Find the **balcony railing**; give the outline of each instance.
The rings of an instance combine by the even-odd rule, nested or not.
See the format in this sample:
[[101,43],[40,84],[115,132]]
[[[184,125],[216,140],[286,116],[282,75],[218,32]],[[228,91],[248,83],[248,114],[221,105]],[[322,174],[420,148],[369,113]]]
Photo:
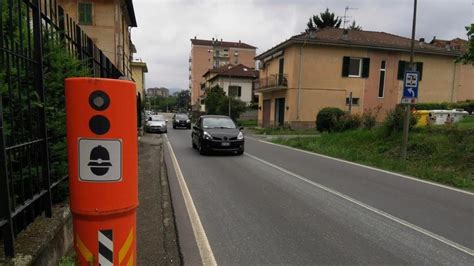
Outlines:
[[254,81],[254,90],[256,91],[265,89],[280,88],[287,88],[288,84],[287,78],[287,74],[273,74],[268,76]]

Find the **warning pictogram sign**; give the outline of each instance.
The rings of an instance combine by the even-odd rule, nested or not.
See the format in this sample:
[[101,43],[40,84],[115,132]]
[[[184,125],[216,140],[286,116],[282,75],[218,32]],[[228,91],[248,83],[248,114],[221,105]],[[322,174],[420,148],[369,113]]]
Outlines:
[[122,177],[121,174],[122,170],[121,145],[122,145],[121,140],[87,139],[79,139],[79,179],[83,181],[103,182],[120,181]]

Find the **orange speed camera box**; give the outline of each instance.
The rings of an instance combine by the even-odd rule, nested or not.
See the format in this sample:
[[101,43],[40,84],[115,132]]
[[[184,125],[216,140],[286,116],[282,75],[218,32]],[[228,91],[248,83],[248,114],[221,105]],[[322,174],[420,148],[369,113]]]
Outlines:
[[75,247],[80,264],[109,265],[136,264],[135,244],[136,236],[136,209],[138,205],[137,128],[136,89],[134,82],[120,80],[90,78],[71,78],[66,80],[66,101],[67,135],[70,189],[70,206],[73,216]]

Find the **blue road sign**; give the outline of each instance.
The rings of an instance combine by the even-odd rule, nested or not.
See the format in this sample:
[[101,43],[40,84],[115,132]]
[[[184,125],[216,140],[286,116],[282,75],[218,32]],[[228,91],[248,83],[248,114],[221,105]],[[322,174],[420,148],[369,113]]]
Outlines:
[[404,76],[403,97],[403,98],[408,99],[414,99],[418,98],[419,75],[419,72],[415,71],[406,71]]

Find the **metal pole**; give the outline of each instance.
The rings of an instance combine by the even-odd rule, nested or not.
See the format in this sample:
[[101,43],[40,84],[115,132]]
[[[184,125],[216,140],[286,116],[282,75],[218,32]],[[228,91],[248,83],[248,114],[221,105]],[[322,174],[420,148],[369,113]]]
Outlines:
[[351,114],[352,106],[353,97],[353,93],[351,92],[350,91],[349,100],[349,114]]
[[231,85],[231,75],[229,75],[229,79],[228,92],[229,99],[228,106],[229,104],[228,108],[229,108],[228,112],[228,116],[231,117],[231,95],[230,91],[231,87],[230,89]]
[[[401,151],[401,159],[406,161],[407,155],[408,137],[409,133],[410,113],[410,103],[409,103],[405,105],[405,114],[403,128],[402,144]],[[413,61],[414,57],[414,44],[416,25],[417,2],[417,1],[418,0],[414,0],[414,9],[413,14],[412,33],[411,43],[410,58],[410,70],[414,71],[414,65]]]

